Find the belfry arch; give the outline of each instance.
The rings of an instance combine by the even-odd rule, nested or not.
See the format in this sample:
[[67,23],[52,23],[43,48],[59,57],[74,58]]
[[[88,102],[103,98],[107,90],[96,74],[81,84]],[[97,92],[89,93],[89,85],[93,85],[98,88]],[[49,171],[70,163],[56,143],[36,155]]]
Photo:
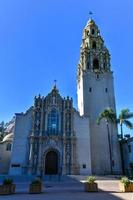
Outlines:
[[93,61],[93,70],[99,70],[99,61],[96,57]]

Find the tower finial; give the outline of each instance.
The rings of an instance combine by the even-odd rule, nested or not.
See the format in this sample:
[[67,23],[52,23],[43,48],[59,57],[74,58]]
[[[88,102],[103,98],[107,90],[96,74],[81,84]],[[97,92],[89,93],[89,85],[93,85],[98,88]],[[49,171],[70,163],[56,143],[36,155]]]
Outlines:
[[57,80],[55,78],[54,83],[55,87],[56,86]]
[[54,81],[54,85],[53,88],[56,89],[57,82],[56,78]]

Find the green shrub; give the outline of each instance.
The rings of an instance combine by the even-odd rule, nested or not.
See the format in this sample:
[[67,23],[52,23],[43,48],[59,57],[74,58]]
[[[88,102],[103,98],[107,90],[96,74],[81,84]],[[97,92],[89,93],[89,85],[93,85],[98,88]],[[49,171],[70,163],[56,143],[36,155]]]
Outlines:
[[121,179],[121,183],[123,183],[125,187],[129,187],[128,186],[130,182],[130,179],[129,181],[128,177],[122,177]]
[[87,182],[91,184],[93,184],[96,180],[97,179],[93,176],[88,176],[87,178]]
[[3,185],[9,185],[13,184],[13,180],[11,179],[6,179],[3,181]]

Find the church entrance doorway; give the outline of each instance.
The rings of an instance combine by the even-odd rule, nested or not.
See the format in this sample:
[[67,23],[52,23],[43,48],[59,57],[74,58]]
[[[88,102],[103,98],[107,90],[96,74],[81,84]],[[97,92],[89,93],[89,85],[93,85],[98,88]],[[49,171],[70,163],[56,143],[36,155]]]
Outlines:
[[58,174],[58,154],[54,151],[50,151],[46,154],[45,161],[45,174],[52,174],[50,175],[54,174]]

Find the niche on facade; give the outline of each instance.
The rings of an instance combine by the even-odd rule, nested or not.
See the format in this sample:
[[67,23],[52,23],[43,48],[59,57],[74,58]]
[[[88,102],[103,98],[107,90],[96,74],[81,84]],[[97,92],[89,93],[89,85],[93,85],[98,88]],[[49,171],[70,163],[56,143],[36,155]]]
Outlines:
[[90,69],[90,64],[91,63],[87,62],[87,69]]
[[103,66],[104,70],[106,70],[106,63],[104,61]]

